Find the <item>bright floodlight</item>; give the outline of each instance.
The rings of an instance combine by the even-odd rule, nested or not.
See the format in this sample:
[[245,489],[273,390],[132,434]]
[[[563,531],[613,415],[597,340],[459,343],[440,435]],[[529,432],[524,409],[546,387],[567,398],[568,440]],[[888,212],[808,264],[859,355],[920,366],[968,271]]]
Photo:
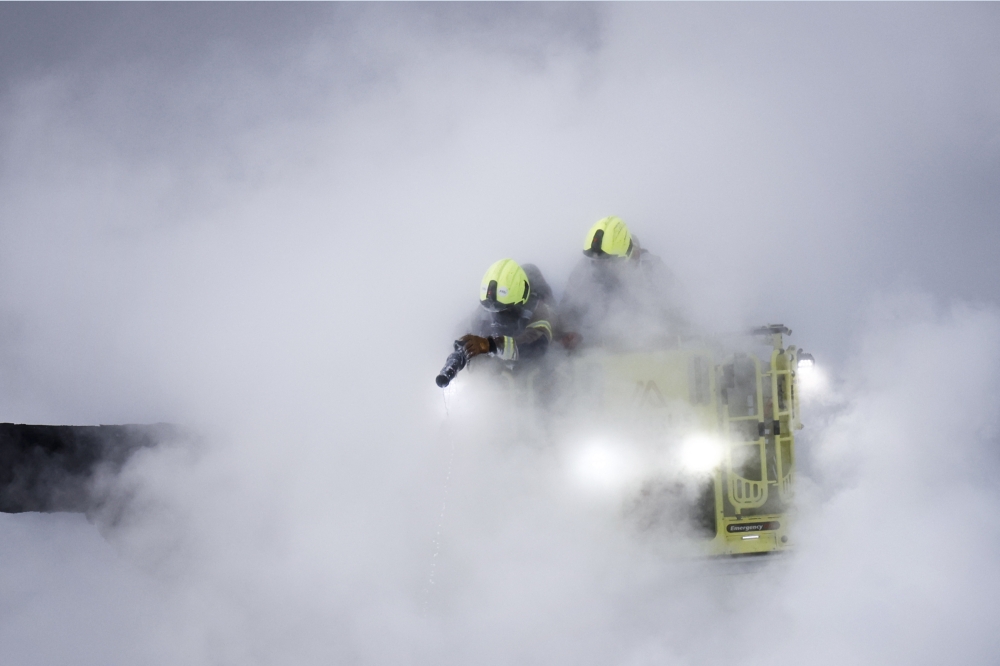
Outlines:
[[680,461],[683,468],[690,473],[707,473],[714,469],[722,462],[724,454],[723,444],[717,439],[711,436],[703,434],[698,434],[690,437],[682,443],[680,453]]
[[797,368],[812,368],[815,364],[815,360],[813,356],[808,353],[800,352],[798,356]]

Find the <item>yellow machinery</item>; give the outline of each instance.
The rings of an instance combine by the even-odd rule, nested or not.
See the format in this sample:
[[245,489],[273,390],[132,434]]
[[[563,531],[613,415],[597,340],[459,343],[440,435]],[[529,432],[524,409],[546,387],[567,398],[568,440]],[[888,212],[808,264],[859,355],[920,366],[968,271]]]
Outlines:
[[[753,554],[784,550],[790,546],[788,523],[794,485],[795,459],[795,431],[801,428],[796,381],[799,363],[812,364],[812,357],[793,346],[785,348],[783,338],[792,332],[780,324],[755,330],[757,336],[765,336],[771,347],[770,357],[763,359],[751,351],[723,352],[719,345],[698,345],[653,351],[617,353],[596,350],[571,360],[562,371],[562,386],[571,385],[574,414],[585,413],[596,423],[612,424],[648,441],[687,441],[687,454],[707,463],[699,472],[702,486],[698,497],[687,506],[697,534],[706,537],[710,555]],[[689,450],[700,446],[712,451]]]
[[[633,506],[647,501],[646,513],[687,514],[682,531],[703,541],[710,555],[761,554],[790,548],[789,524],[795,472],[795,431],[800,429],[797,377],[800,366],[813,364],[812,356],[783,343],[790,330],[780,324],[755,329],[753,338],[729,342],[701,341],[642,351],[583,350],[568,355],[552,354],[543,363],[516,373],[501,372],[523,410],[531,405],[539,407],[542,418],[559,424],[551,430],[573,440],[607,436],[645,452],[649,467],[633,487]],[[668,457],[672,452],[696,459],[697,470],[682,470],[684,457]],[[761,341],[770,345],[770,355],[759,355]],[[498,367],[486,362],[481,367]]]

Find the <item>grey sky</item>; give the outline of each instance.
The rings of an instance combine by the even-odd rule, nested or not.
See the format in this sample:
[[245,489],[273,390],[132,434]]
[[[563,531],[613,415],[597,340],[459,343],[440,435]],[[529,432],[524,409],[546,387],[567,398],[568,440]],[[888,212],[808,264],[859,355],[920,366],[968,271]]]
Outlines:
[[[574,663],[728,663],[736,653],[716,650],[724,634],[741,646],[780,625],[779,644],[765,656],[805,663],[985,663],[996,653],[997,584],[989,574],[999,545],[995,406],[1000,392],[1000,274],[995,270],[1000,224],[1000,11],[995,3],[483,4],[3,4],[0,8],[0,400],[4,421],[75,423],[174,421],[204,433],[203,450],[158,452],[138,459],[120,483],[136,499],[127,520],[98,540],[95,527],[67,517],[3,516],[0,640],[11,663]],[[574,503],[558,489],[558,454],[519,447],[459,415],[442,431],[441,397],[431,382],[489,264],[503,256],[536,263],[559,291],[590,223],[618,213],[687,286],[695,316],[713,331],[780,321],[820,360],[832,383],[808,404],[802,451],[802,549],[788,568],[759,578],[717,577],[664,562],[657,547],[622,528],[613,510]],[[426,580],[450,447],[458,442],[435,589],[425,615]]]

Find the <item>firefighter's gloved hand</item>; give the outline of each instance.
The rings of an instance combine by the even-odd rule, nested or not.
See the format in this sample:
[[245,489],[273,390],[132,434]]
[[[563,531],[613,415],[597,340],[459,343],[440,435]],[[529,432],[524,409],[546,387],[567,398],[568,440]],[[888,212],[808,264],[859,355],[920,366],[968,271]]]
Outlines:
[[572,351],[579,345],[582,340],[582,336],[578,333],[574,332],[565,332],[559,339],[559,341],[565,349]]
[[469,358],[484,354],[490,353],[491,347],[489,338],[469,334],[461,337],[458,341],[462,346]]

